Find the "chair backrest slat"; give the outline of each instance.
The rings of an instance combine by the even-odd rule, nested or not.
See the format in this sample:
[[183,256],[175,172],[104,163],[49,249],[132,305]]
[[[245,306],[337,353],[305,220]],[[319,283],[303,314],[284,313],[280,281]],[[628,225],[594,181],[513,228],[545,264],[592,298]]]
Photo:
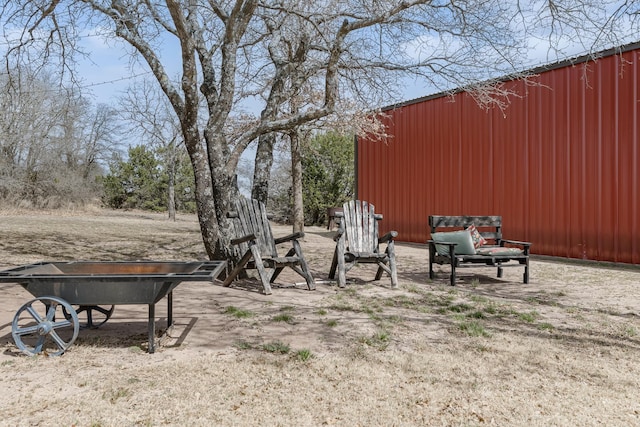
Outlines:
[[354,200],[345,203],[343,206],[344,210],[343,224],[346,234],[348,243],[349,251],[365,253],[378,251],[378,226],[375,214],[375,206],[365,201]]
[[[250,200],[244,197],[240,197],[235,204],[237,216],[234,220],[236,238],[250,234],[256,235],[256,242],[262,255],[271,257],[277,256],[277,252],[272,232],[264,204],[256,200]],[[240,247],[242,254],[248,250],[248,244],[242,244]]]

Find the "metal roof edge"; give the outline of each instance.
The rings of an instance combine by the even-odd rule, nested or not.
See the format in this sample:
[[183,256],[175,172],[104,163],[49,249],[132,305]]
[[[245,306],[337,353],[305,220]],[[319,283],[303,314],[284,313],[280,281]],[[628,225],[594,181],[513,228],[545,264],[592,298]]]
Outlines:
[[[640,41],[634,42],[592,53],[585,54],[578,56],[524,70],[517,75],[511,74],[485,81],[486,83],[493,82],[504,82],[516,80],[521,78],[521,74],[533,75],[558,69],[576,65],[632,51],[640,48]],[[379,108],[381,112],[392,110],[411,105],[459,93],[466,92],[465,87],[460,87],[448,91],[444,91],[410,100],[404,101]]]

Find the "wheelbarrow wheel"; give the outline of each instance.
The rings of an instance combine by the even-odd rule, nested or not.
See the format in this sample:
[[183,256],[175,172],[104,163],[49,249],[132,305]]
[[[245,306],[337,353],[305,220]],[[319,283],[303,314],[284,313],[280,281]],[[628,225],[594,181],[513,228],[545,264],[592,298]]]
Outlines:
[[[109,306],[85,305],[73,306],[78,317],[80,324],[80,328],[85,329],[96,329],[108,321],[114,312],[114,305]],[[70,320],[71,313],[70,315],[63,306],[63,313],[66,319]]]
[[[75,310],[65,301],[60,298],[51,296],[44,296],[32,300],[25,304],[19,309],[14,317],[12,325],[12,336],[18,348],[27,355],[32,356],[43,353],[49,356],[57,356],[63,354],[73,343],[79,334],[79,322]],[[63,314],[64,309],[69,317]]]

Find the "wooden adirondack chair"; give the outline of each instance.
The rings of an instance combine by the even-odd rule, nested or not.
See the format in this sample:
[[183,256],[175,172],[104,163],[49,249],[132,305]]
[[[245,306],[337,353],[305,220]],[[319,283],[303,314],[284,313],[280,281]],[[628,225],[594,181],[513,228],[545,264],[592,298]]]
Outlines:
[[[379,280],[384,270],[390,275],[392,288],[397,288],[397,273],[394,246],[394,239],[399,234],[395,231],[390,231],[381,238],[378,237],[378,221],[383,219],[383,215],[375,213],[374,205],[364,201],[354,200],[344,204],[344,213],[335,213],[339,221],[339,225],[336,237],[336,247],[329,275],[329,279],[335,279],[336,269],[338,273],[338,285],[343,288],[346,284],[346,273],[354,266],[359,263],[374,263],[379,266],[374,280]],[[379,247],[380,243],[388,243],[385,252],[380,252]]]
[[[242,197],[235,203],[235,211],[229,215],[233,222],[235,238],[231,240],[231,244],[236,246],[239,261],[234,265],[232,270],[223,283],[224,286],[229,286],[243,269],[256,269],[263,285],[265,295],[271,294],[271,285],[276,279],[285,267],[290,267],[305,279],[309,290],[315,289],[315,283],[303,255],[298,239],[303,237],[305,233],[296,233],[280,238],[274,238],[264,204],[256,200],[250,200]],[[276,245],[291,241],[292,246],[284,257],[279,256]],[[264,267],[274,269],[270,279]]]

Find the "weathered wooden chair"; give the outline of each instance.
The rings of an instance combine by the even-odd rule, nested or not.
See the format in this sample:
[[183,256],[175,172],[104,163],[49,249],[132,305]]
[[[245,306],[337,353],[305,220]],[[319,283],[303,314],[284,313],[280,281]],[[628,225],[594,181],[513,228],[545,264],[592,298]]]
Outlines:
[[[396,288],[398,284],[397,279],[397,272],[394,247],[394,238],[399,234],[395,231],[390,231],[380,238],[378,236],[378,221],[383,219],[383,215],[375,213],[374,205],[364,201],[355,200],[344,203],[343,212],[337,212],[336,216],[339,222],[337,234],[335,238],[336,246],[329,275],[329,279],[335,279],[336,269],[338,273],[338,285],[343,288],[346,284],[346,273],[358,263],[374,263],[379,266],[374,280],[380,280],[383,271],[390,275],[392,287]],[[388,244],[384,252],[380,252],[379,245],[384,243]]]
[[[289,267],[304,278],[310,291],[315,289],[315,282],[304,258],[299,240],[305,234],[300,232],[274,239],[264,204],[256,200],[251,200],[241,197],[235,204],[235,211],[229,214],[232,219],[235,237],[230,241],[237,249],[237,261],[223,283],[224,286],[229,286],[241,271],[248,269],[256,269],[262,283],[265,295],[271,294],[271,285],[276,279],[285,267]],[[276,245],[291,242],[292,246],[284,257],[279,256]],[[274,269],[270,279],[265,268]]]

